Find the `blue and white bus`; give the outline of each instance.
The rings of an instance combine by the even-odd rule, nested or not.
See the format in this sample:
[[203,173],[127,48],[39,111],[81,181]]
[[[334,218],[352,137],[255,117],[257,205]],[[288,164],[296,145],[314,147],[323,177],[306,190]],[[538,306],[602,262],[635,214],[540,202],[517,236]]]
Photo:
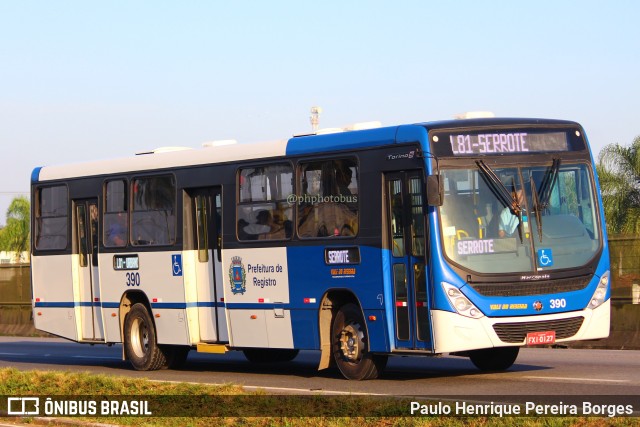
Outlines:
[[32,216],[32,274],[34,319],[36,328],[81,343],[123,344],[123,356],[138,370],[152,370],[183,365],[190,350],[218,353],[240,349],[251,362],[289,361],[301,350],[320,350],[319,370],[335,365],[346,379],[373,379],[383,372],[388,356],[427,356],[449,354],[468,357],[480,370],[507,370],[515,361],[520,347],[608,337],[610,319],[609,258],[602,206],[593,160],[583,128],[573,121],[492,118],[433,122],[330,133],[322,132],[265,143],[154,151],[116,160],[35,168],[31,178]]

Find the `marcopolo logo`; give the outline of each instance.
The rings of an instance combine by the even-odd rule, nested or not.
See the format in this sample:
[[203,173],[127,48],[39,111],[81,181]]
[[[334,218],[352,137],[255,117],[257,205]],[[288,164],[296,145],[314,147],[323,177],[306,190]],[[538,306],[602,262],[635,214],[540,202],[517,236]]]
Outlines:
[[408,152],[402,153],[391,154],[387,156],[387,160],[411,159],[415,157],[416,152],[417,151],[413,150]]
[[301,204],[334,203],[339,203],[343,204],[352,203],[358,203],[358,195],[331,195],[327,196],[315,195],[307,195],[309,194],[301,195],[292,194],[287,197],[287,201],[288,205]]

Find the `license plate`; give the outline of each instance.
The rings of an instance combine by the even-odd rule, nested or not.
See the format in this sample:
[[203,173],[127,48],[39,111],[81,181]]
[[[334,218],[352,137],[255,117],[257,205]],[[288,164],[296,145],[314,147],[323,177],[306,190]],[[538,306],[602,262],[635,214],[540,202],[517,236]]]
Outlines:
[[532,332],[527,334],[526,339],[526,345],[544,345],[551,344],[555,343],[556,336],[555,331],[542,331],[540,332]]

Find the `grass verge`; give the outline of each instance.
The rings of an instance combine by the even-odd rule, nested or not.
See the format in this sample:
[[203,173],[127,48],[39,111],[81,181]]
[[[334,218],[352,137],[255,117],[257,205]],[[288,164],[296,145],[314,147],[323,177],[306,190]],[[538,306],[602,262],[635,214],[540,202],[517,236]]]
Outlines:
[[[143,379],[89,374],[42,371],[21,371],[11,368],[0,369],[0,396],[41,396],[66,397],[70,400],[77,398],[118,401],[118,400],[149,399],[155,404],[153,414],[161,413],[165,416],[105,416],[73,417],[74,421],[127,426],[158,426],[162,427],[226,425],[255,426],[303,426],[307,427],[324,426],[348,427],[353,426],[431,426],[435,427],[464,426],[480,427],[501,426],[543,427],[586,426],[636,426],[638,418],[576,417],[439,417],[435,416],[417,417],[409,415],[409,399],[383,399],[348,396],[337,397],[319,396],[288,396],[268,395],[263,392],[246,393],[239,385],[214,385],[156,382]],[[37,423],[41,421],[36,418],[21,418],[22,423]],[[224,414],[228,412],[232,415],[215,417],[188,415]],[[6,400],[0,403],[0,410],[7,411]],[[16,422],[15,418],[5,417],[0,420]],[[64,425],[65,419],[56,419],[60,425]],[[331,414],[350,415],[336,417]],[[307,416],[311,414],[323,416]]]

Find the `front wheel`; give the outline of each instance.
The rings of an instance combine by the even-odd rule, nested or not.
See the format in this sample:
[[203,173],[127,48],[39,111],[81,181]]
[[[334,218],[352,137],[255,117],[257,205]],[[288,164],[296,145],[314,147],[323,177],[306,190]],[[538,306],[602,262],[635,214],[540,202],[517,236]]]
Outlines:
[[469,351],[469,356],[472,363],[478,368],[483,371],[502,371],[506,370],[514,364],[519,352],[519,347],[498,347],[492,348]]
[[126,357],[131,363],[134,369],[142,371],[157,370],[168,364],[164,354],[157,343],[155,327],[151,317],[145,305],[141,303],[135,303],[126,315],[124,325],[124,348]]
[[333,357],[339,370],[345,378],[359,380],[374,379],[380,375],[387,363],[387,356],[375,355],[369,352],[366,326],[360,309],[357,305],[350,303],[341,307],[333,319],[331,340]]

